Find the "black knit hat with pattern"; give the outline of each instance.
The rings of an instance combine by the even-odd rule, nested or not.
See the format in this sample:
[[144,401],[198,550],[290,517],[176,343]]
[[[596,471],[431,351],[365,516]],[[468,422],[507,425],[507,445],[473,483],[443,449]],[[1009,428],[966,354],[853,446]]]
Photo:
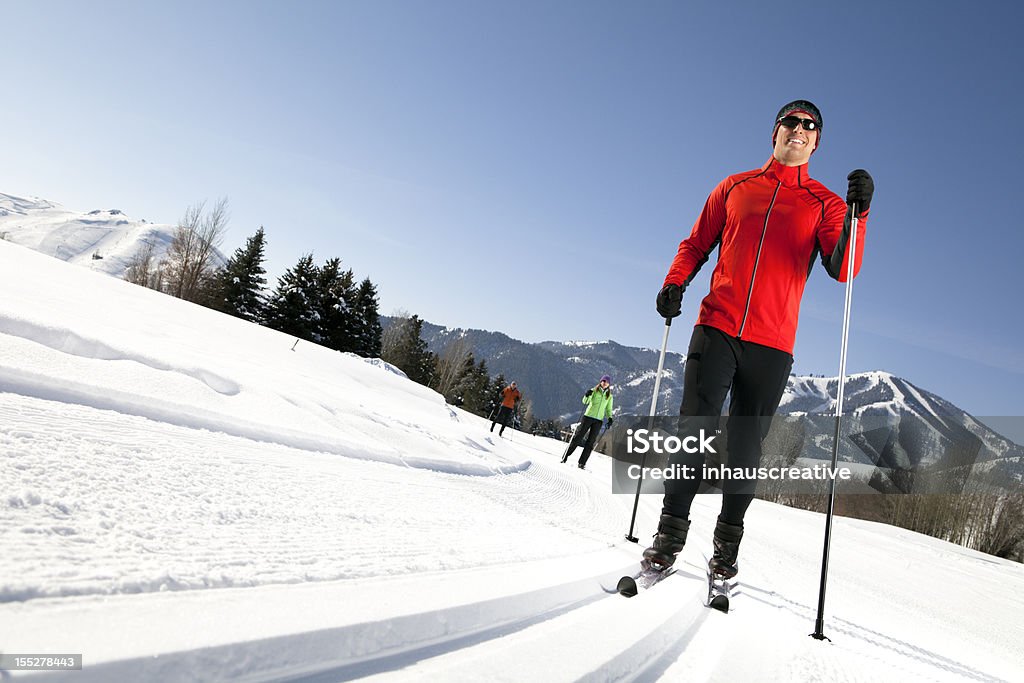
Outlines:
[[820,143],[823,125],[821,113],[819,109],[812,103],[806,100],[795,100],[786,104],[780,109],[775,118],[772,136],[772,144],[775,145],[776,137],[779,126],[779,120],[791,113],[801,111],[807,113],[814,119],[817,124],[818,130],[818,135],[815,141],[815,150]]
[[806,100],[796,100],[786,104],[780,109],[775,118],[775,123],[788,114],[795,111],[803,111],[810,115],[815,121],[819,129],[823,128],[823,122],[820,110],[812,103]]

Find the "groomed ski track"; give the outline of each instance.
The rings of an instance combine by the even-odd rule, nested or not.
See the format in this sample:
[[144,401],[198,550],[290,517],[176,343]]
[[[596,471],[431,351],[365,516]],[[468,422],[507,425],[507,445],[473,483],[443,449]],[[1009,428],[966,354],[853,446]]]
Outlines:
[[[898,673],[904,680],[1009,681],[1012,665],[1000,659],[989,665],[986,651],[1004,652],[1000,637],[1014,638],[969,607],[971,594],[948,595],[977,634],[970,654],[913,628],[922,613],[934,621],[952,607],[925,595],[863,581],[862,566],[880,566],[905,549],[921,545],[942,562],[907,565],[903,570],[929,573],[930,584],[941,585],[968,571],[978,586],[1021,581],[1015,565],[981,558],[973,552],[879,525],[845,521],[844,539],[855,534],[858,543],[837,546],[826,630],[838,643],[819,643],[807,637],[813,623],[817,549],[818,515],[754,502],[760,528],[790,531],[751,537],[746,561],[755,568],[727,616],[706,608],[704,557],[720,498],[702,495],[693,509],[693,542],[682,552],[676,575],[630,600],[613,592],[619,576],[634,569],[641,547],[622,541],[632,498],[608,495],[610,462],[596,454],[586,472],[557,463],[560,445],[553,441],[526,467],[489,477],[432,471],[317,453],[70,403],[0,392],[0,437],[11,453],[54,463],[25,473],[26,482],[37,475],[60,488],[63,501],[99,499],[106,519],[141,539],[130,557],[89,522],[93,504],[27,500],[24,504],[63,506],[76,513],[75,524],[60,533],[89,549],[70,573],[64,556],[23,568],[21,581],[55,589],[2,602],[4,652],[26,651],[27,644],[46,643],[52,652],[88,652],[82,672],[20,675],[15,681],[422,681],[649,681],[790,680],[867,681]],[[500,440],[483,429],[479,440],[514,451],[543,442],[517,433]],[[223,528],[209,520],[241,509],[246,497],[267,490],[259,505]],[[652,533],[660,497],[643,497],[638,535]],[[411,496],[433,516],[395,519],[392,512]],[[162,482],[142,500],[126,482],[138,476]],[[204,587],[181,570],[167,571],[184,559],[203,567]],[[102,573],[120,551],[122,578],[113,582]],[[160,494],[192,486],[195,498],[160,501]],[[75,468],[61,470],[59,454],[75,453]],[[110,443],[133,453],[127,460],[110,456]],[[726,647],[742,642],[746,657],[731,656]],[[161,457],[169,441],[175,444],[174,458]],[[42,526],[29,540],[52,538]],[[568,549],[562,557],[543,556],[554,548]],[[893,612],[876,624],[879,609]],[[353,477],[361,487],[344,488]]]
[[[215,591],[226,595],[169,594],[141,609],[130,596],[106,601],[103,614],[96,616],[96,628],[140,638],[167,639],[168,633],[148,633],[147,610],[178,611],[204,610],[204,626],[228,639],[233,628],[240,640],[213,647],[185,649],[160,655],[93,665],[75,674],[76,681],[201,679],[210,670],[237,681],[478,680],[486,671],[488,680],[551,680],[552,662],[557,662],[557,680],[653,680],[684,651],[696,628],[725,617],[702,607],[703,584],[697,568],[687,568],[652,592],[629,601],[606,589],[629,565],[623,548],[579,559],[618,568],[565,581],[550,582],[543,579],[572,573],[565,561],[546,561],[527,565],[368,581],[338,582],[331,585],[254,588],[243,591]],[[325,603],[344,606],[357,615],[376,611],[376,620],[347,622],[341,609],[335,624],[307,632],[253,637],[259,632],[272,633],[275,624],[289,630],[295,615],[321,612]],[[436,605],[422,600],[425,581],[437,597]],[[66,675],[34,676],[32,680],[66,680]],[[61,609],[52,626],[70,614]],[[504,595],[492,597],[498,585]]]
[[[611,592],[620,575],[634,566],[641,548],[624,542],[633,497],[611,495],[610,461],[595,454],[585,472],[558,462],[565,444],[512,432],[499,439],[484,420],[446,405],[442,397],[383,366],[316,346],[0,241],[0,586],[0,651],[7,653],[83,653],[82,672],[0,674],[16,681],[506,680],[511,681],[828,681],[1019,681],[1024,575],[1020,565],[889,526],[836,517],[825,631],[833,644],[807,638],[814,620],[823,517],[754,500],[747,518],[740,579],[743,593],[726,616],[705,608],[704,561],[721,498],[698,495],[678,573],[647,594],[627,600]],[[644,496],[635,532],[643,544],[653,532],[661,496]],[[999,610],[985,605],[993,586],[1001,590]]]

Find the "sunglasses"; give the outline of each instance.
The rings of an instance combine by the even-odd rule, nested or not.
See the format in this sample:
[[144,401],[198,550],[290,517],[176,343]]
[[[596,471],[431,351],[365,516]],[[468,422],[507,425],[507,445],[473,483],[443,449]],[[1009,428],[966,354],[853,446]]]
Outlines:
[[777,123],[790,129],[795,129],[799,124],[805,131],[815,131],[820,129],[816,121],[812,119],[801,118],[794,116],[786,116],[778,119]]

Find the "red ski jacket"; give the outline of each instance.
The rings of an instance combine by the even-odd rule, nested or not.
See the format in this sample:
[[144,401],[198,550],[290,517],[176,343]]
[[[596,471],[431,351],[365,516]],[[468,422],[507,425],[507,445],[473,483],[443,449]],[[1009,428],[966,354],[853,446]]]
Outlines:
[[[734,337],[793,353],[801,296],[818,253],[832,278],[846,281],[849,228],[846,203],[822,184],[809,177],[806,164],[789,168],[771,158],[762,168],[730,176],[721,182],[712,192],[689,237],[681,242],[664,284],[676,284],[685,289],[716,246],[720,248],[708,295],[702,301],[697,324],[710,325]],[[859,271],[863,252],[867,211],[858,216],[855,273]]]
[[521,392],[516,388],[512,388],[510,385],[503,389],[501,393],[502,397],[502,401],[501,405],[508,408],[514,408],[516,403],[521,399]]

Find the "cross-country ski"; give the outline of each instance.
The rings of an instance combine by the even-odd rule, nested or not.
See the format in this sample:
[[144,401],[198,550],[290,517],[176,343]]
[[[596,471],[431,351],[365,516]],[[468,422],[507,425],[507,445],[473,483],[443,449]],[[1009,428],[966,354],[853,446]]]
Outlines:
[[730,609],[730,598],[736,584],[735,579],[726,579],[716,574],[709,569],[707,573],[708,589],[707,598],[706,602],[707,606],[724,613],[728,613]]
[[644,564],[635,574],[621,576],[617,585],[617,592],[624,597],[632,597],[651,588],[675,573],[673,568],[662,569]]

